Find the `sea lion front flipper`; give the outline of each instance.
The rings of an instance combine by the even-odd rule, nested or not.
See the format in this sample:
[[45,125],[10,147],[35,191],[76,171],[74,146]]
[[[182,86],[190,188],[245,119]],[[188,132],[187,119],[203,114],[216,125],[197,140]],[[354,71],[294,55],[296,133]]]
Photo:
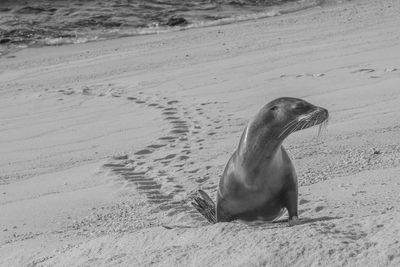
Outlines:
[[289,226],[292,226],[300,224],[300,222],[301,222],[297,216],[293,216],[288,222]]
[[288,190],[285,194],[286,201],[286,207],[288,211],[289,217],[289,226],[291,226],[299,224],[298,213],[298,201],[297,203],[298,194],[297,190],[293,189],[292,190]]

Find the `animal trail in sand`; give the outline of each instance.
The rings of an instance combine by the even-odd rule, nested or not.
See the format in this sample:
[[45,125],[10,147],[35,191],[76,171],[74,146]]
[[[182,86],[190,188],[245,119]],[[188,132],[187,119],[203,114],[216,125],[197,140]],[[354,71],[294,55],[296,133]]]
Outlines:
[[[183,174],[181,179],[185,179],[184,175],[195,175],[200,169],[191,167],[186,172],[184,166],[189,163],[190,155],[193,150],[192,144],[200,145],[201,150],[206,137],[197,137],[202,128],[200,122],[192,120],[192,117],[198,117],[192,113],[204,114],[203,108],[199,107],[193,110],[180,104],[179,100],[172,100],[168,98],[150,97],[146,97],[142,96],[128,96],[126,99],[140,105],[144,105],[151,108],[155,108],[160,110],[164,120],[169,122],[170,128],[165,135],[159,137],[158,142],[148,145],[144,148],[133,152],[133,160],[128,157],[114,157],[112,162],[103,165],[129,183],[125,185],[129,187],[133,185],[138,191],[146,196],[148,202],[156,206],[155,210],[166,211],[168,216],[173,216],[179,213],[183,213],[187,214],[199,220],[197,213],[188,203],[188,201],[176,200],[177,196],[185,195],[189,192],[179,183],[179,179],[171,176],[177,174]],[[196,183],[205,183],[209,178],[209,174],[200,179],[194,179]],[[221,120],[212,121],[208,119],[207,127],[217,125]],[[208,136],[216,134],[216,132],[205,132]],[[152,170],[161,170],[156,173]],[[164,189],[165,185],[170,189]]]

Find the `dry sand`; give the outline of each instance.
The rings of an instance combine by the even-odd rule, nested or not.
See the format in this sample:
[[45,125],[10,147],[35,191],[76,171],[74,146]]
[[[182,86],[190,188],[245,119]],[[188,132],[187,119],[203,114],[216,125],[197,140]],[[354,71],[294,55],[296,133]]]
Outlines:
[[[400,260],[400,115],[400,2],[364,0],[318,8],[256,21],[158,35],[129,38],[69,46],[26,49],[0,61],[0,266],[309,266],[400,266]],[[284,142],[295,163],[299,176],[301,225],[288,228],[285,222],[251,226],[238,223],[207,224],[189,205],[191,195],[200,187],[214,196],[224,165],[235,148],[247,120],[265,103],[279,96],[299,97],[330,110],[331,117],[327,132],[318,140],[315,128],[295,133]]]

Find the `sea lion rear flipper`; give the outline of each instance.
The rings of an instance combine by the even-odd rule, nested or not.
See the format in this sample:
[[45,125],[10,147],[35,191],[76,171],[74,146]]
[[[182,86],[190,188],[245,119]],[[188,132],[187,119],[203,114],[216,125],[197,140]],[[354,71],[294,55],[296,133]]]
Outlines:
[[212,206],[215,210],[215,205],[213,201],[208,195],[206,192],[200,189],[199,188],[198,192],[203,199],[205,202],[206,200],[207,205]]
[[203,215],[210,223],[216,223],[215,205],[211,198],[202,190],[198,190],[199,196],[194,197],[192,202],[191,203],[199,213]]

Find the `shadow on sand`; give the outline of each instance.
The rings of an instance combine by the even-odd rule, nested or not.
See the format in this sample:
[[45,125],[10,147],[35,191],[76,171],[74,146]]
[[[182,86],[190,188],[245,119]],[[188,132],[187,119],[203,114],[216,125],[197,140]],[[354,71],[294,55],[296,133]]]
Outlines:
[[[338,217],[322,216],[324,217],[314,218],[308,218],[306,217],[300,218],[300,222],[296,225],[299,225],[316,222],[323,221],[327,221],[336,219],[340,219],[343,217]],[[273,223],[288,223],[288,219],[280,219],[278,220],[271,222]]]
[[[280,219],[272,222],[258,221],[249,222],[243,221],[236,221],[230,222],[230,224],[243,225],[253,227],[261,227],[267,229],[282,228],[289,227],[288,224],[288,220],[287,218],[285,219]],[[337,219],[341,219],[343,217],[338,217],[322,216],[324,217],[314,218],[309,218],[305,217],[300,219],[300,222],[295,226],[300,225],[309,224],[311,223],[323,221],[328,221]],[[188,228],[197,228],[200,226],[178,225],[172,225],[170,226],[164,225],[161,226],[167,229]]]

